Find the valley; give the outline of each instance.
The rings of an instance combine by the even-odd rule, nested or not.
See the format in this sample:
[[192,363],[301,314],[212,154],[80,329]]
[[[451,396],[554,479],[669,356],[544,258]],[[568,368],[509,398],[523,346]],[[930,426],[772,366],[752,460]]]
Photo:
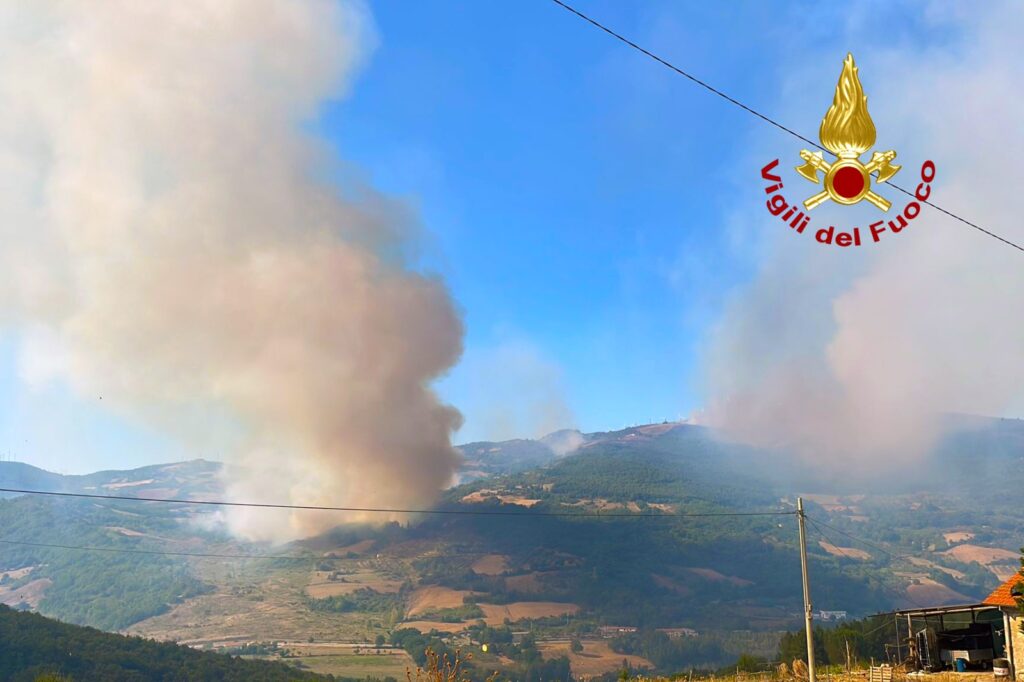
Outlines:
[[[995,504],[985,510],[972,496],[925,489],[850,495],[826,490],[787,490],[782,478],[753,480],[750,453],[716,441],[702,428],[685,425],[655,425],[609,434],[580,434],[575,452],[542,456],[531,441],[464,446],[467,452],[487,453],[486,461],[467,458],[466,470],[492,470],[447,490],[436,508],[468,514],[423,515],[377,526],[351,525],[282,547],[246,543],[224,533],[209,507],[132,501],[9,496],[0,503],[5,541],[91,547],[114,554],[11,543],[0,550],[0,602],[67,620],[209,650],[246,653],[302,665],[317,673],[396,676],[412,661],[401,645],[391,645],[396,633],[417,631],[445,646],[475,648],[484,661],[505,667],[519,663],[479,651],[480,642],[531,639],[541,660],[566,659],[579,676],[617,670],[625,656],[638,667],[651,662],[622,650],[621,632],[687,631],[706,665],[723,665],[743,652],[772,657],[782,632],[800,626],[800,586],[792,505],[798,492],[808,501],[810,517],[829,526],[814,528],[809,549],[816,608],[862,617],[908,604],[970,602],[985,594],[1017,565],[1020,519],[1016,510]],[[216,500],[219,465],[203,461],[84,477],[56,477],[18,465],[0,464],[2,486]],[[116,550],[243,555],[241,559],[120,554]],[[508,469],[498,468],[505,447],[513,451]],[[529,466],[514,452],[529,451]],[[745,516],[767,510],[778,516]],[[996,454],[987,465],[1000,469]],[[579,639],[582,651],[569,649]]]

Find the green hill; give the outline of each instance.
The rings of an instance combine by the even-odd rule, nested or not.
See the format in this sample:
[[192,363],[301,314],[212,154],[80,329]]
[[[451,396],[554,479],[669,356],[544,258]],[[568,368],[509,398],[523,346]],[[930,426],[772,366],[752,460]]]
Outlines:
[[98,681],[107,682],[212,681],[265,682],[334,679],[300,671],[281,663],[251,660],[194,650],[180,645],[106,633],[92,628],[71,625],[30,613],[18,612],[0,604],[0,679],[12,682],[30,682],[48,674],[60,675],[75,682]]
[[[802,602],[794,516],[742,516],[751,511],[791,511],[797,494],[804,496],[811,518],[829,525],[810,527],[811,582],[816,607],[861,616],[903,605],[963,602],[983,597],[1016,562],[1024,514],[1013,502],[1023,485],[1024,424],[1007,420],[976,420],[969,429],[959,429],[909,472],[887,471],[873,483],[832,482],[787,456],[723,443],[709,429],[685,424],[657,424],[604,433],[563,432],[558,439],[467,444],[466,482],[445,492],[437,505],[447,511],[501,511],[502,515],[427,515],[381,526],[344,526],[324,535],[274,549],[244,543],[218,530],[216,510],[182,505],[22,496],[0,500],[0,540],[134,550],[300,555],[301,561],[202,561],[172,556],[88,552],[20,544],[0,544],[0,601],[80,624],[219,646],[225,641],[371,642],[399,627],[469,629],[484,615],[490,627],[506,621],[544,636],[597,636],[599,627],[692,628],[712,637],[743,630],[763,637],[800,624]],[[219,464],[199,461],[69,478],[0,462],[0,487],[31,479],[49,489],[154,496],[219,495]],[[741,514],[737,516],[684,517],[689,513]],[[552,515],[587,512],[580,518]]]

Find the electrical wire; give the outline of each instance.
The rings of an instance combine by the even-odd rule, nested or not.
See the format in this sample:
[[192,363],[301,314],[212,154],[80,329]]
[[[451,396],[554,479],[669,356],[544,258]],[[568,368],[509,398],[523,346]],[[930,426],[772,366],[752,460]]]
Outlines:
[[[708,91],[774,127],[785,132],[807,144],[820,150],[828,152],[823,146],[747,105],[636,43],[566,3],[561,0],[550,0],[555,4],[607,34]],[[891,182],[885,183],[908,196],[966,225],[1019,251],[1024,252],[1024,247],[954,213],[928,200],[917,198],[913,192]]]
[[505,516],[525,518],[534,517],[593,518],[671,519],[678,518],[755,517],[795,515],[796,511],[663,513],[662,514],[531,511],[448,509],[405,509],[283,504],[247,502],[235,502],[219,500],[201,500],[136,496],[104,495],[88,493],[60,492],[10,488],[0,488],[0,492],[34,495],[91,499],[215,506],[302,510],[351,512],[485,516]]
[[0,543],[32,547],[101,552],[168,556],[202,558],[241,559],[250,559],[295,560],[307,561],[314,557],[309,557],[282,555],[261,555],[182,552],[151,550],[93,547],[89,546],[54,544],[50,543],[41,543],[0,539]]
[[[829,538],[822,529],[821,526],[823,525],[852,539],[887,554],[893,558],[898,558],[909,559],[909,557],[904,555],[896,555],[880,547],[875,545],[835,527],[815,520],[805,515],[805,519],[814,526],[817,531],[825,540],[830,545],[838,550],[847,558],[854,558],[850,555],[847,555],[844,550]],[[918,608],[928,608],[916,600],[912,597],[908,590],[905,595],[908,600]]]
[[[807,520],[818,526],[822,526],[841,534],[848,538],[885,554],[892,558],[907,560],[914,558],[909,555],[897,553],[891,551],[881,546],[852,534],[846,531],[826,523],[824,521],[812,519],[810,516],[806,516]],[[819,533],[824,534],[819,527]]]

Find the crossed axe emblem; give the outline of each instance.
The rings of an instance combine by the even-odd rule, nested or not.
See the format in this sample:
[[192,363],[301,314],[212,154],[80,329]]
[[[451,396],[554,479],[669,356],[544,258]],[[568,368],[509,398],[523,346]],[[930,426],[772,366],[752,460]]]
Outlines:
[[812,152],[803,149],[799,156],[806,162],[795,169],[801,176],[816,184],[820,182],[818,172],[824,173],[824,189],[803,202],[806,209],[811,210],[829,199],[845,205],[855,204],[863,199],[868,201],[883,211],[887,211],[891,206],[891,202],[871,190],[871,175],[877,172],[877,182],[881,183],[885,182],[897,173],[902,167],[891,163],[896,156],[896,151],[874,152],[870,161],[866,164],[862,164],[855,152],[841,152],[837,161],[831,163],[825,160],[822,151]]

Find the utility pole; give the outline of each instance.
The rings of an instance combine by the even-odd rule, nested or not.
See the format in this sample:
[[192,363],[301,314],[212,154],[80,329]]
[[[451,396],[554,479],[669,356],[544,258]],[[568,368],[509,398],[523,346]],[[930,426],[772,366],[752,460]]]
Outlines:
[[813,636],[813,609],[810,596],[805,521],[805,515],[802,497],[797,498],[797,509],[800,545],[800,552],[805,618],[808,671],[809,682],[816,682]]

